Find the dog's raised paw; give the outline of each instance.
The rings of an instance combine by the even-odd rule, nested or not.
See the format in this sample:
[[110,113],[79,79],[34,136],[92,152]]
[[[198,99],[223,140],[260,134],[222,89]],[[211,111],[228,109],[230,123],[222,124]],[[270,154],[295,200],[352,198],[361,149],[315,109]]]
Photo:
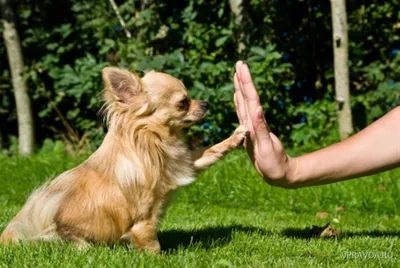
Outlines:
[[249,131],[243,125],[239,125],[241,126],[237,127],[233,134],[234,147],[237,147],[243,144],[247,135],[248,135]]

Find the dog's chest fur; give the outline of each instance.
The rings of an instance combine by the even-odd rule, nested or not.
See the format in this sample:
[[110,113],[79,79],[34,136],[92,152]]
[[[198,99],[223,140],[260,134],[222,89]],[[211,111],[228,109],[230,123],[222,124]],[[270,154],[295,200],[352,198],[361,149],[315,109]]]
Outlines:
[[130,152],[123,154],[118,154],[115,164],[114,173],[119,184],[123,187],[128,187],[133,184],[137,186],[141,185],[146,188],[151,188],[155,190],[160,187],[167,191],[173,190],[180,186],[189,184],[194,181],[193,166],[193,162],[189,151],[181,141],[177,141],[173,144],[165,144],[161,150],[155,150],[148,148]]
[[151,141],[137,145],[133,150],[125,150],[124,154],[119,153],[115,159],[114,176],[131,207],[136,207],[135,215],[136,219],[146,218],[151,214],[158,214],[157,210],[161,210],[161,208],[168,200],[169,193],[181,186],[188,185],[194,181],[193,162],[191,154],[184,142],[178,139]]

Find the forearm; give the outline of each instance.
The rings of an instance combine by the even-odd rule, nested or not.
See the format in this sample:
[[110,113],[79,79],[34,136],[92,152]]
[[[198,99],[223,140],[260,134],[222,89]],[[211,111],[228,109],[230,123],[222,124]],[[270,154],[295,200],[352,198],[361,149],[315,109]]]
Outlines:
[[331,183],[379,172],[400,166],[400,107],[397,107],[387,114],[366,128],[355,135],[341,142],[303,156],[293,158],[292,176],[290,179],[295,187],[299,187]]

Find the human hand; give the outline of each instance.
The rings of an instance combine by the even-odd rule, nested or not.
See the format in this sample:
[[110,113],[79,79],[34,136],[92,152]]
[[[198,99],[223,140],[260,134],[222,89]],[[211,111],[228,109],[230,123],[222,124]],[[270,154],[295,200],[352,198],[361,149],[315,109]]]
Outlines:
[[254,165],[257,171],[268,184],[285,188],[294,188],[296,187],[292,179],[296,164],[295,159],[290,157],[286,154],[282,144],[278,137],[270,131],[267,123],[264,118],[264,114],[257,91],[254,86],[250,72],[247,65],[240,61],[236,62],[236,72],[234,76],[234,81],[235,89],[234,98],[237,114],[240,124],[245,126],[249,132],[249,136],[246,139],[244,145],[250,158]]

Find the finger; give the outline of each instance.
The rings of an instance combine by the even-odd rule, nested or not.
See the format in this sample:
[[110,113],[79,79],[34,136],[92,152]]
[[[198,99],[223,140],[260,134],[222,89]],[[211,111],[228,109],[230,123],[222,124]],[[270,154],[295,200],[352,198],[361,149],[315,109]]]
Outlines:
[[272,141],[269,132],[269,127],[263,116],[263,110],[261,106],[258,106],[252,118],[256,141],[259,147],[260,146],[264,146],[261,144],[265,144],[267,142],[271,144]]
[[247,152],[249,157],[253,164],[254,164],[255,160],[254,149],[254,147],[252,139],[248,136],[246,136],[244,144],[244,146]]
[[241,113],[239,103],[238,104],[236,93],[234,93],[234,101],[236,109],[236,113],[238,118],[238,120],[241,126],[242,124],[243,126],[243,121],[244,123]]
[[272,140],[273,144],[281,144],[280,140],[279,139],[276,135],[271,132],[270,131],[271,142]]
[[247,113],[244,106],[244,101],[243,97],[241,93],[240,87],[236,73],[235,72],[234,79],[234,88],[235,86],[234,100],[236,108],[236,112],[240,123],[242,126],[248,118],[247,117]]
[[272,140],[272,145],[274,149],[274,151],[279,152],[284,152],[285,150],[280,140],[279,139],[274,133],[270,132],[271,142]]
[[[244,119],[247,115],[244,107],[244,101],[242,96],[240,90],[237,92],[235,92],[234,97],[237,115],[239,119],[240,125],[241,125],[245,126],[250,133],[245,137],[244,146],[252,162],[254,163],[254,152],[253,143],[254,137],[255,137],[253,128],[248,128],[248,122],[244,122],[243,118]],[[252,120],[248,120],[246,121],[250,121]],[[236,76],[235,79],[237,79]]]
[[240,71],[242,64],[243,66],[243,61],[237,61],[236,64],[236,73],[238,77],[239,83],[240,81]]
[[[236,66],[237,70],[236,75],[238,82],[239,82],[240,94],[238,92],[237,96],[240,96],[243,103],[243,104],[240,106],[244,108],[245,118],[246,118],[245,122],[245,126],[247,127],[250,132],[250,138],[252,142],[255,142],[255,137],[254,128],[252,123],[251,116],[252,109],[249,108],[249,104],[245,96],[245,88],[240,76],[245,65],[242,61],[237,61]],[[250,79],[251,81],[251,76]],[[254,90],[255,92],[255,87]]]
[[246,124],[246,127],[252,132],[251,120],[246,101],[245,100],[243,93],[243,87],[240,76],[241,70],[243,65],[244,65],[243,61],[237,61],[236,64],[236,75],[237,85],[235,88],[238,101],[241,105],[242,111],[243,111],[242,115],[244,115],[244,120]]
[[256,110],[260,106],[260,101],[259,96],[257,92],[253,83],[251,75],[248,67],[246,64],[242,64],[240,68],[240,80],[242,94],[244,98],[246,107],[247,107],[247,111],[250,118],[253,118],[254,115]]
[[251,139],[254,140],[254,132],[250,116],[249,115],[247,106],[246,108],[246,103],[243,97],[241,87],[240,89],[240,84],[238,81],[237,73],[234,79],[235,79],[236,90],[235,95],[235,99],[237,104],[239,108],[239,115],[241,119],[241,124],[242,124],[249,130]]
[[245,147],[248,154],[253,164],[255,163],[254,152],[254,147],[253,143],[255,140],[254,128],[251,122],[251,118],[249,116],[245,101],[242,93],[243,89],[242,88],[242,84],[240,80],[240,71],[242,67],[243,63],[242,61],[237,61],[236,66],[236,71],[234,79],[235,79],[235,94],[234,96],[237,103],[240,108],[240,110],[241,116],[244,120],[240,123],[245,125],[250,133],[249,134],[245,139],[244,147]]

